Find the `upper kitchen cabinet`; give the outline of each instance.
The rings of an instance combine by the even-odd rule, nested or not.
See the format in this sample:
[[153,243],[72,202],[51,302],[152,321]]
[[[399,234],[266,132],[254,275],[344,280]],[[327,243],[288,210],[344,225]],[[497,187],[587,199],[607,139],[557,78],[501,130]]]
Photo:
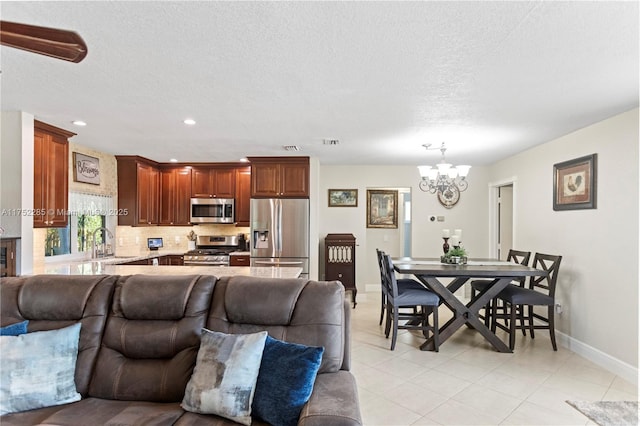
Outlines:
[[309,157],[248,157],[251,164],[251,197],[258,198],[309,198]]
[[232,167],[193,167],[192,172],[191,197],[196,198],[235,198],[236,169]]
[[245,167],[243,168],[238,168],[236,172],[236,184],[235,207],[235,220],[236,226],[240,227],[241,226],[246,227],[250,226],[250,209],[251,187],[251,167]]
[[159,221],[159,203],[160,175],[158,165],[155,163],[137,156],[116,156],[118,176],[118,210],[129,212],[118,216],[118,225],[140,226],[157,225]]
[[38,121],[34,121],[34,213],[34,228],[66,227],[68,223],[68,217],[66,213],[68,208],[68,172],[69,168],[68,145],[68,139],[76,134]]
[[192,177],[191,168],[187,167],[179,167],[177,168],[168,168],[160,170],[160,190],[159,225],[190,225],[190,204]]

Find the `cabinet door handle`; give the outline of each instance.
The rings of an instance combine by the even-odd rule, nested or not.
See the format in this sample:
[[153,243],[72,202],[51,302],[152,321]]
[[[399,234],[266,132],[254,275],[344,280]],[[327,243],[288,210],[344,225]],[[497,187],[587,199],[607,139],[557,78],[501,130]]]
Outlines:
[[11,260],[15,259],[14,258],[14,252],[13,251],[9,254],[11,254]]
[[339,273],[338,276],[340,278],[342,278],[343,274]]

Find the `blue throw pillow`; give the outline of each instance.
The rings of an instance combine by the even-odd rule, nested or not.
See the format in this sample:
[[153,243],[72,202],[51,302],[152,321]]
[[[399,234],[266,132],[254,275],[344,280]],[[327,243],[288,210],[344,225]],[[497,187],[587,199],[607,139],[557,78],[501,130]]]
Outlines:
[[16,336],[27,333],[27,327],[29,322],[30,321],[26,320],[21,322],[9,325],[4,327],[0,327],[0,336]]
[[252,415],[275,426],[282,426],[297,425],[301,411],[305,403],[309,400],[324,351],[324,347],[311,347],[299,344],[284,342],[267,336],[252,406]]

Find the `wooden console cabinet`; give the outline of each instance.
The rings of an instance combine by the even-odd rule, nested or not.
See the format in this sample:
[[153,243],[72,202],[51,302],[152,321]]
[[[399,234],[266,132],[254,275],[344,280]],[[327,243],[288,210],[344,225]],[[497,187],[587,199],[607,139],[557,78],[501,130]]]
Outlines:
[[2,238],[0,241],[0,277],[5,277],[16,276],[16,238]]
[[353,307],[355,308],[356,304],[357,289],[355,278],[355,256],[356,238],[351,234],[328,234],[325,238],[325,280],[330,281],[336,280],[341,282],[347,291],[351,291]]

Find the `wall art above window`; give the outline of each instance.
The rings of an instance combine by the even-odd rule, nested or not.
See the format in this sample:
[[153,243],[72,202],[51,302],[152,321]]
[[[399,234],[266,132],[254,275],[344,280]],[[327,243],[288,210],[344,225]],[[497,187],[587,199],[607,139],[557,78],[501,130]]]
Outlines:
[[74,181],[97,185],[100,185],[100,178],[99,159],[94,157],[88,156],[77,152],[73,152],[73,161],[74,165],[73,169],[74,173]]

